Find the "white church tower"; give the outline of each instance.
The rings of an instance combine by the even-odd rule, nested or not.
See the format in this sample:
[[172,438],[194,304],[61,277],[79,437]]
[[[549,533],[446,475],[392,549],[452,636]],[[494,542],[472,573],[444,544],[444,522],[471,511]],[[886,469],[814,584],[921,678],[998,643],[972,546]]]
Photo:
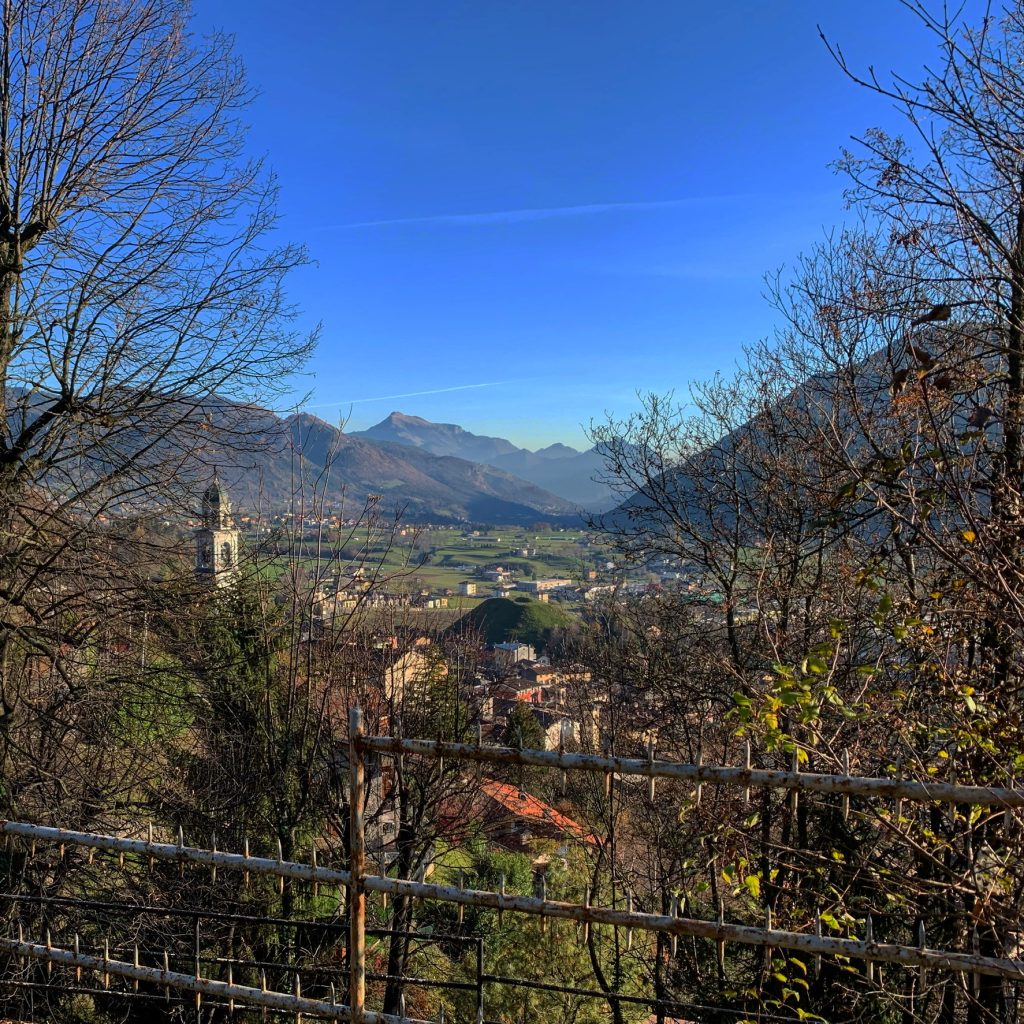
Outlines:
[[207,487],[202,496],[201,515],[201,525],[195,534],[196,556],[196,574],[199,579],[219,587],[229,586],[235,579],[238,571],[238,534],[231,517],[231,505],[225,490],[215,475],[213,482]]

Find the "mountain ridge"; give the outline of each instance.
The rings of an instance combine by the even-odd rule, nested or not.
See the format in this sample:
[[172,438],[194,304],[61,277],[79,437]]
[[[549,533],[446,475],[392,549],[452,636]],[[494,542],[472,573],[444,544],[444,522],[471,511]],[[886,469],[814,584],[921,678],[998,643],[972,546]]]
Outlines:
[[528,523],[544,519],[578,520],[573,504],[501,469],[452,456],[434,454],[408,445],[370,440],[347,434],[313,414],[300,412],[283,419],[261,409],[258,442],[244,462],[221,455],[218,464],[238,506],[267,505],[286,508],[301,493],[309,501],[314,491],[330,504],[349,504],[353,515],[374,495],[387,508],[404,508],[407,520]]
[[483,463],[522,479],[571,503],[574,507],[593,512],[604,511],[614,503],[613,490],[599,479],[604,469],[604,459],[597,447],[581,452],[559,441],[535,451],[519,447],[503,438],[475,434],[455,424],[434,422],[394,410],[382,421],[364,430],[349,432],[347,436],[371,441],[403,445],[441,456],[448,455]]
[[454,423],[438,423],[397,411],[393,411],[382,421],[364,430],[350,432],[348,436],[371,440],[398,443],[425,449],[436,455],[453,455],[457,457],[486,462],[495,457],[519,450],[515,445],[503,438],[474,434]]

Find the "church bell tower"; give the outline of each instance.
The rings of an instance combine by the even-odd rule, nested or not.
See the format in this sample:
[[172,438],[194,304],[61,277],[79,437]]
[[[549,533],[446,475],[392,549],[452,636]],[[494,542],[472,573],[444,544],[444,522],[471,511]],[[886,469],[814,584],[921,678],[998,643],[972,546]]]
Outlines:
[[216,475],[202,495],[201,510],[201,525],[195,534],[196,558],[196,574],[199,579],[218,587],[226,587],[236,579],[238,570],[238,534],[231,517],[231,506],[227,494]]

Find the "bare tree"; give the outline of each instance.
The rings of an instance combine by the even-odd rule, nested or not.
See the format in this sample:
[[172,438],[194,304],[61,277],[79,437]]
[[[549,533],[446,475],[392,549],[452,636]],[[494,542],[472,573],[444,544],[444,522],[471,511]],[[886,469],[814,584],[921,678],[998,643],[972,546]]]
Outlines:
[[275,185],[259,163],[245,160],[240,114],[251,94],[225,37],[197,40],[187,31],[187,5],[171,0],[5,0],[0,11],[0,561],[0,657],[3,709],[27,721],[41,705],[31,694],[43,676],[61,681],[65,696],[45,712],[73,730],[78,717],[69,700],[93,675],[95,648],[110,621],[154,598],[151,563],[129,556],[133,535],[113,536],[103,518],[190,507],[193,459],[208,444],[222,452],[245,443],[245,403],[257,400],[301,360],[313,341],[293,334],[282,285],[286,272],[305,261],[301,248],[273,244]]
[[[638,419],[600,431],[615,474],[637,496],[606,522],[614,539],[637,557],[668,556],[690,566],[716,593],[679,594],[677,682],[665,679],[659,708],[689,705],[695,685],[708,699],[735,705],[719,729],[724,738],[737,721],[766,761],[796,760],[836,772],[849,759],[855,770],[1006,785],[1019,772],[1024,578],[1024,157],[1023,5],[1016,3],[973,29],[911,1],[941,53],[938,68],[918,81],[857,76],[833,50],[843,69],[903,111],[908,139],[870,130],[841,161],[863,222],[810,250],[791,279],[772,286],[785,325],[776,337],[751,348],[736,380],[695,389],[691,419],[653,399]],[[827,906],[836,928],[855,926],[871,912],[876,934],[911,942],[918,925],[947,945],[1015,956],[1021,897],[1020,824],[1010,815],[968,815],[958,809],[855,812],[845,818],[828,801],[790,806],[766,799],[745,827],[738,812],[718,846],[743,853],[751,896],[780,920],[806,927],[815,906]],[[885,1012],[911,1019],[975,1022],[1016,1019],[1016,993],[987,980],[969,989],[949,979],[926,989],[910,977],[876,979],[873,988],[829,969],[800,996],[788,983],[801,967],[766,957],[732,973],[756,998],[853,1018]],[[675,981],[685,990],[710,973],[698,963]],[[652,622],[641,609],[633,641],[642,650]],[[692,611],[703,600],[708,624],[695,630]],[[725,881],[720,858],[708,880]]]

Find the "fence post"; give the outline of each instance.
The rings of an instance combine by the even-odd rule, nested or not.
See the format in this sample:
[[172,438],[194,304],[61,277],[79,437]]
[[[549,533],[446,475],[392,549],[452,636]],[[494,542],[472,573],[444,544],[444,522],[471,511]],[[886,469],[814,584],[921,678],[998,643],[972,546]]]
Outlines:
[[362,1024],[365,999],[365,921],[366,899],[363,883],[365,872],[365,841],[363,812],[364,768],[362,758],[361,740],[363,729],[361,709],[357,706],[350,709],[349,726],[350,820],[349,829],[351,882],[349,887],[350,919],[349,953],[351,1018],[354,1024]]
[[484,941],[482,937],[476,937],[476,1015],[478,1020],[482,1019],[484,1003],[484,987],[483,970],[484,966],[483,949],[483,945]]

